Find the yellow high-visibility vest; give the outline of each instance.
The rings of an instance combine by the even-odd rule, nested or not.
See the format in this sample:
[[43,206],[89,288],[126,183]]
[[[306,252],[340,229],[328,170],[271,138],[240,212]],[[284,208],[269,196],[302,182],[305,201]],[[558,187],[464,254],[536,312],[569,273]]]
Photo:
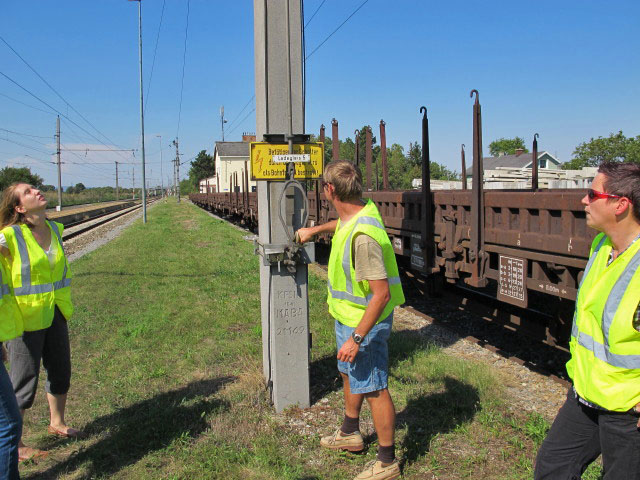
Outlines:
[[377,208],[369,199],[363,209],[346,223],[340,227],[340,220],[332,239],[332,245],[328,268],[328,302],[330,314],[336,319],[347,326],[355,327],[359,324],[372,296],[368,281],[357,282],[352,257],[352,243],[356,234],[363,233],[371,237],[382,247],[383,257],[390,293],[390,299],[377,321],[378,322],[388,317],[396,306],[401,305],[405,300],[400,280],[394,251]]
[[592,244],[590,258],[584,272],[577,298],[570,343],[571,358],[567,365],[567,370],[577,392],[584,399],[611,411],[626,412],[640,401],[640,333],[633,326],[633,319],[640,300],[640,240],[636,241],[607,266],[607,262],[613,247],[609,238],[600,233]]
[[18,306],[10,288],[10,275],[7,260],[0,253],[0,342],[4,342],[22,335],[24,328],[22,316]]
[[2,231],[4,235],[11,253],[11,286],[18,306],[22,314],[25,331],[34,331],[48,328],[52,323],[56,305],[67,320],[71,317],[73,310],[70,293],[71,275],[68,263],[62,247],[62,240],[63,224],[46,220],[51,232],[51,242],[57,242],[57,249],[55,266],[51,268],[47,255],[37,242],[28,226],[24,224],[5,227]]

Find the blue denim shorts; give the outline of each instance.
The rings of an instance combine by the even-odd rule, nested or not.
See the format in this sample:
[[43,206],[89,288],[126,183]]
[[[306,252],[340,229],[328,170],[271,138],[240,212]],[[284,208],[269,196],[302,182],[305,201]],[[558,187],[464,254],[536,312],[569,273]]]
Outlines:
[[[393,312],[386,319],[376,324],[365,337],[355,358],[354,362],[350,363],[338,360],[338,370],[348,376],[351,393],[358,394],[368,393],[386,389],[388,385],[388,347],[387,343],[392,328]],[[350,337],[355,328],[347,326],[335,320],[336,343],[338,351]]]

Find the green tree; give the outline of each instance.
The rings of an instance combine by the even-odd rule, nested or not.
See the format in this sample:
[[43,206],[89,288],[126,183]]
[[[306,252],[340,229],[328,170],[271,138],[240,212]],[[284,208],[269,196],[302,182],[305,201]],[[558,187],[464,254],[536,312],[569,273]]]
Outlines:
[[408,159],[411,165],[421,165],[422,161],[422,152],[421,145],[417,142],[410,142],[409,147],[408,155]]
[[41,191],[45,192],[52,191],[56,191],[56,187],[52,185],[42,185],[40,189]]
[[192,183],[191,179],[185,179],[180,181],[180,191],[181,195],[185,195],[185,196],[192,193],[196,193],[196,186]]
[[430,162],[430,173],[431,179],[440,180],[460,180],[460,174],[447,168],[444,164],[440,164],[436,162]]
[[43,179],[35,173],[34,175],[28,167],[17,168],[11,167],[5,167],[0,170],[0,189],[2,190],[14,183],[19,182],[27,183],[39,188],[43,185]]
[[626,138],[621,130],[615,134],[611,133],[607,138],[599,137],[595,139],[591,138],[588,142],[583,142],[576,147],[573,153],[573,157],[569,162],[565,162],[562,166],[563,169],[580,169],[583,167],[593,167],[598,165],[603,162],[629,162],[640,163],[640,136]]
[[72,194],[76,193],[75,188],[74,186],[70,186],[66,188],[66,193],[71,194]]
[[495,157],[503,154],[507,155],[511,155],[515,154],[517,149],[522,149],[524,154],[530,152],[526,147],[523,138],[517,137],[511,139],[501,138],[494,141],[489,144],[489,151],[491,156]]
[[206,153],[206,150],[202,150],[191,163],[191,167],[189,171],[189,181],[193,186],[194,192],[200,181],[201,180],[213,176],[215,173],[214,157]]
[[83,183],[77,183],[74,188],[75,192],[75,193],[79,193],[87,189],[86,188]]

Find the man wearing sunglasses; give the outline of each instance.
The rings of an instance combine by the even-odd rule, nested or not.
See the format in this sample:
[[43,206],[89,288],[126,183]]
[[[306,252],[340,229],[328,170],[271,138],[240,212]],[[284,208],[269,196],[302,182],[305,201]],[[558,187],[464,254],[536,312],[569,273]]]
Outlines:
[[359,169],[348,161],[334,161],[326,166],[322,183],[325,196],[336,209],[339,219],[319,226],[299,229],[297,235],[301,243],[308,241],[315,235],[322,233],[333,233],[331,252],[328,267],[328,297],[329,313],[335,318],[338,369],[342,377],[345,403],[345,415],[343,423],[332,435],[322,438],[320,443],[324,448],[356,452],[364,449],[364,442],[359,430],[360,411],[365,397],[370,407],[379,445],[377,459],[368,463],[355,480],[373,480],[394,479],[401,475],[394,448],[395,408],[387,387],[388,371],[388,352],[387,343],[391,330],[394,307],[405,302],[394,252],[376,205],[370,199],[365,203],[362,199],[362,177]]
[[534,476],[536,480],[551,479],[578,479],[590,463],[602,454],[604,478],[608,480],[640,480],[640,345],[640,165],[625,163],[603,163],[583,200],[587,224],[600,232],[594,240],[578,293],[570,342],[571,358],[567,364],[567,370],[573,384],[562,407],[538,453]]

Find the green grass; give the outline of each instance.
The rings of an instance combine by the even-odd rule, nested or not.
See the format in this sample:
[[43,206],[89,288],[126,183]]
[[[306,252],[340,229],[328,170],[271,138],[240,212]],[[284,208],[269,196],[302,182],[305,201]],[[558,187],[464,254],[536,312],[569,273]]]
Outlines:
[[[71,425],[85,429],[91,436],[81,442],[57,440],[46,436],[47,408],[42,393],[25,417],[26,444],[52,450],[48,460],[21,467],[23,478],[242,479],[284,479],[299,480],[352,478],[376,452],[376,441],[368,409],[363,412],[361,427],[368,447],[363,455],[320,451],[319,436],[331,432],[342,419],[342,399],[335,363],[333,324],[326,309],[326,280],[316,275],[309,275],[310,322],[313,339],[311,374],[313,407],[304,411],[294,408],[276,416],[269,404],[262,378],[258,261],[249,242],[242,239],[245,233],[211,217],[190,204],[167,202],[149,209],[149,224],[134,223],[120,238],[72,264],[75,314],[70,323],[73,371],[67,418]],[[499,382],[488,367],[448,356],[416,332],[396,331],[390,339],[390,389],[397,407],[397,452],[402,461],[405,479],[442,478],[530,478],[535,453],[548,427],[542,418],[511,413]]]

